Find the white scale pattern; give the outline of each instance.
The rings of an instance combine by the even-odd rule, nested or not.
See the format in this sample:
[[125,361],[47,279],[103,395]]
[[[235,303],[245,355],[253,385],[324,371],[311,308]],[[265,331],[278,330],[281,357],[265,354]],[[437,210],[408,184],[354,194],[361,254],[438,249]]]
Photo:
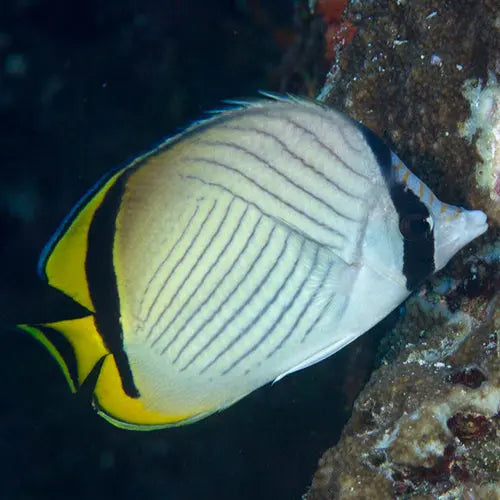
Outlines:
[[[204,196],[184,235],[168,257],[158,268],[143,308],[149,312],[141,318],[152,349],[181,372],[224,374],[250,370],[266,360],[279,366],[281,357],[288,363],[302,360],[310,342],[311,355],[318,347],[317,334],[325,334],[318,324],[327,319],[329,324],[339,320],[346,303],[346,296],[336,293],[337,279],[346,263],[356,260],[364,228],[362,223],[369,208],[368,198],[374,182],[362,169],[354,170],[348,163],[353,155],[359,154],[346,139],[337,153],[329,137],[338,136],[337,126],[313,114],[313,131],[290,120],[268,117],[264,124],[247,116],[241,125],[236,117],[205,132],[203,140],[196,140],[189,146],[189,155],[178,160],[183,168],[176,168],[187,182],[197,183]],[[326,337],[320,344],[329,345]]]

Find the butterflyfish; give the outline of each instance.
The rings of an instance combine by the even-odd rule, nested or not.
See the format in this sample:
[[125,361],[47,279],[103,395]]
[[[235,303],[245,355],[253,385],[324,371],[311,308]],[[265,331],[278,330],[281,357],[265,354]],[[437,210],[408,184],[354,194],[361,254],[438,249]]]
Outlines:
[[442,203],[372,131],[345,115],[318,103],[292,98],[273,97],[240,104],[197,123],[121,169],[108,175],[71,211],[42,253],[38,270],[49,285],[63,292],[89,311],[81,317],[42,324],[20,326],[42,342],[58,362],[71,389],[76,392],[93,373],[92,402],[98,413],[119,427],[141,430],[161,428],[195,421],[232,404],[267,383],[323,360],[360,336],[391,312],[426,278],[444,266],[457,251],[487,230],[486,214]]

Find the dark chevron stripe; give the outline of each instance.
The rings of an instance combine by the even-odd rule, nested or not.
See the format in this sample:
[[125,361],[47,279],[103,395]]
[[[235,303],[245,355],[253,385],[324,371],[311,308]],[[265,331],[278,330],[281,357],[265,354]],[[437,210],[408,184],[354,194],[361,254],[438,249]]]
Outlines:
[[[242,255],[248,247],[249,242],[253,239],[255,233],[262,219],[263,215],[261,214],[258,219],[242,248],[229,268],[215,286],[214,290],[218,289],[232,271]],[[212,297],[210,294],[196,309],[178,330],[174,338],[173,337],[161,352],[161,354],[167,351],[186,327]],[[195,336],[208,322],[204,322],[200,328],[191,336],[176,357],[174,363],[179,358],[183,351],[189,344]],[[237,231],[235,231],[231,238],[232,240]],[[214,318],[212,316],[209,321]]]
[[[223,355],[230,349],[253,327],[260,317],[262,317],[276,300],[279,295],[287,284],[291,277],[295,272],[304,248],[305,240],[302,241],[302,242],[300,251],[295,260],[294,264],[282,283],[271,299],[265,304],[254,318],[243,331],[239,333],[213,361],[203,368],[202,373],[212,365]],[[278,317],[273,324],[258,340],[253,346],[248,349],[233,362],[227,369],[222,372],[222,375],[226,375],[242,361],[258,348],[274,329],[290,306],[293,302],[300,291],[300,288],[295,294],[291,302],[288,306],[283,309]]]
[[[211,208],[208,212],[201,224],[197,232],[191,241],[184,253],[176,263],[173,267],[167,278],[155,297],[150,307],[150,311],[157,302],[170,278],[172,276],[196,242],[204,226],[211,215],[217,203],[217,200],[215,200]],[[154,329],[158,324],[161,318],[164,313],[170,306],[176,295],[173,295],[167,307],[163,309],[163,312],[159,315],[151,326],[148,333],[147,337],[148,339]]]
[[[336,293],[332,293],[329,299],[325,304],[320,314],[316,318],[315,320],[304,334],[301,340],[301,344],[303,342],[312,330],[321,319],[326,311],[327,307],[330,305],[332,300]],[[328,277],[333,266],[333,262],[330,263],[323,277],[321,282],[308,304],[308,305],[312,303],[317,296],[324,285]]]
[[[222,217],[217,228],[204,247],[201,253],[197,258],[195,262],[177,289],[175,293],[173,293],[169,303],[165,307],[159,317],[161,319],[168,310],[171,305],[195,270],[200,262],[203,258],[210,247],[219,234],[223,225],[226,220],[234,200],[234,197],[227,207],[223,217]],[[182,305],[169,323],[151,344],[151,346],[154,346],[172,323],[178,316],[182,310]],[[197,287],[196,286],[194,290],[195,292]]]
[[[344,142],[346,144],[356,153],[362,153],[365,146],[361,142],[360,147],[355,147],[349,139],[345,128],[338,125],[336,125],[339,134],[341,135]],[[349,118],[346,114],[344,117]],[[358,122],[356,122],[356,127],[358,124]],[[357,139],[356,135],[354,138]]]
[[[217,188],[222,190],[243,201],[251,206],[255,208],[262,214],[270,218],[277,224],[287,228],[287,231],[291,229],[304,238],[308,241],[318,244],[316,240],[309,238],[306,234],[298,232],[295,228],[291,228],[287,225],[281,220],[275,217],[271,214],[255,203],[247,199],[242,196],[237,194],[223,185],[215,182],[207,181],[199,176],[191,175],[181,175],[182,178],[188,179],[195,180],[202,183],[202,184]],[[330,244],[328,244],[329,248],[334,249],[341,251],[342,247]]]
[[276,142],[289,156],[298,161],[306,168],[312,171],[330,185],[335,190],[337,190],[349,197],[362,201],[365,198],[357,196],[352,193],[347,191],[329,177],[309,163],[301,156],[289,149],[286,143],[270,132],[256,127],[245,127],[224,125],[220,127],[229,130],[234,130],[245,133],[252,132],[270,139]]
[[[210,273],[219,262],[222,256],[234,239],[236,233],[240,227],[243,219],[247,212],[249,207],[247,206],[240,218],[234,231],[232,231],[230,236],[223,248],[219,253],[214,261],[206,270],[200,281],[200,287],[205,281],[205,280]],[[160,335],[160,337],[167,332],[170,327],[184,310],[198,291],[198,287],[195,286],[189,296],[179,308],[174,316],[165,327]],[[176,341],[180,333],[180,329],[169,342],[169,345]],[[224,222],[234,200],[233,198],[221,224]],[[220,225],[216,233],[219,234]],[[166,352],[164,348],[161,353]]]
[[261,156],[240,145],[230,142],[201,140],[200,143],[209,146],[220,146],[239,151],[253,158],[258,162],[271,170],[287,182],[308,196],[309,196],[330,210],[339,217],[354,222],[362,222],[360,221],[340,212],[331,205],[316,195],[294,181]]
[[324,143],[321,140],[316,134],[291,118],[287,117],[286,121],[300,130],[309,135],[313,137],[314,141],[322,148],[325,150],[338,161],[349,171],[357,176],[362,178],[371,182],[369,177],[351,167],[348,163],[341,159],[337,153]]
[[150,278],[147,284],[144,292],[141,298],[139,306],[140,315],[141,319],[146,320],[144,319],[149,318],[150,312],[151,314],[152,304],[148,309],[146,316],[143,319],[142,315],[142,311],[144,303],[145,298],[154,280],[158,276],[159,271],[168,260],[175,249],[184,236],[186,232],[189,228],[191,224],[199,209],[198,205],[183,230],[181,234],[177,239],[172,247],[168,253],[158,266],[153,274]]
[[[277,226],[274,225],[268,236],[266,243],[261,248],[258,254],[252,263],[249,269],[243,278],[237,284],[208,320],[211,321],[222,308],[234,294],[243,282],[245,282],[255,266],[269,245]],[[182,372],[186,369],[200,356],[202,352],[210,346],[224,330],[233,319],[238,315],[248,302],[248,299],[244,304],[240,306],[236,312],[232,314],[230,318],[207,340],[201,349],[185,364],[181,370]],[[174,361],[175,364],[181,353],[180,352]],[[200,331],[201,327],[199,327],[196,333]],[[206,320],[202,326],[203,327],[207,322]],[[281,251],[283,253],[283,247]]]
[[316,318],[314,322],[311,324],[309,328],[305,333],[301,341],[301,343],[303,343],[305,339],[321,320],[326,312],[332,301],[336,293],[332,293],[320,313]]
[[113,259],[113,247],[116,228],[116,218],[119,211],[124,190],[129,177],[135,170],[130,168],[122,174],[109,189],[95,213],[89,228],[87,253],[85,263],[85,267],[90,296],[95,309],[95,321],[97,330],[102,337],[105,344],[114,357],[125,394],[133,398],[138,398],[140,394],[135,384],[128,359],[123,347],[123,334],[120,321],[120,305]]
[[193,162],[200,162],[222,168],[232,172],[242,177],[259,189],[281,203],[312,222],[333,234],[340,237],[345,240],[348,240],[347,236],[328,225],[316,219],[293,205],[266,188],[247,175],[235,168],[222,162],[208,158],[200,157],[186,157],[183,161],[187,164]]
[[[315,293],[312,294],[306,303],[297,317],[294,323],[287,333],[279,343],[266,357],[269,358],[284,345],[286,341],[290,338],[303,316],[310,306],[318,290],[322,286],[323,280],[318,286]],[[313,264],[312,263],[310,274],[312,275],[318,263],[319,249],[321,248],[317,245],[316,249]],[[291,307],[296,299],[299,293],[303,288],[310,276],[306,276],[304,280],[301,284],[297,292],[293,298],[290,307]],[[327,274],[330,273],[328,269]]]

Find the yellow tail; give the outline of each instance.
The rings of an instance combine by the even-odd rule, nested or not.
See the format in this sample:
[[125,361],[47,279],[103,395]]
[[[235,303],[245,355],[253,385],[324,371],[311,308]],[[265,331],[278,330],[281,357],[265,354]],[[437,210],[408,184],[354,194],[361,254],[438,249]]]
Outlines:
[[25,323],[17,326],[27,332],[43,344],[58,363],[72,391],[76,392],[99,361],[109,353],[102,340],[96,328],[93,314],[80,318],[30,326]]

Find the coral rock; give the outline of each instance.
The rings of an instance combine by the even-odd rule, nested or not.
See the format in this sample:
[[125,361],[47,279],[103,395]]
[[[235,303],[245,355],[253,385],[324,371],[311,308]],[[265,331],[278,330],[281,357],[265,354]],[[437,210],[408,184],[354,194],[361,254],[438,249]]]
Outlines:
[[[408,301],[405,315],[383,344],[389,346],[380,366],[372,375],[371,379],[356,401],[351,419],[345,428],[339,443],[325,453],[321,459],[310,490],[305,497],[309,500],[342,499],[440,498],[445,499],[465,498],[494,499],[500,490],[500,372],[498,337],[500,332],[499,297],[487,287],[479,287],[482,292],[471,297],[464,294],[463,282],[456,278],[464,273],[462,265],[457,265],[448,277],[437,278]],[[488,252],[462,263],[475,270],[479,264],[488,266],[491,272],[488,279],[497,282],[499,276],[498,247],[492,253]],[[458,290],[462,290],[461,309],[452,311],[447,304],[447,298]]]

